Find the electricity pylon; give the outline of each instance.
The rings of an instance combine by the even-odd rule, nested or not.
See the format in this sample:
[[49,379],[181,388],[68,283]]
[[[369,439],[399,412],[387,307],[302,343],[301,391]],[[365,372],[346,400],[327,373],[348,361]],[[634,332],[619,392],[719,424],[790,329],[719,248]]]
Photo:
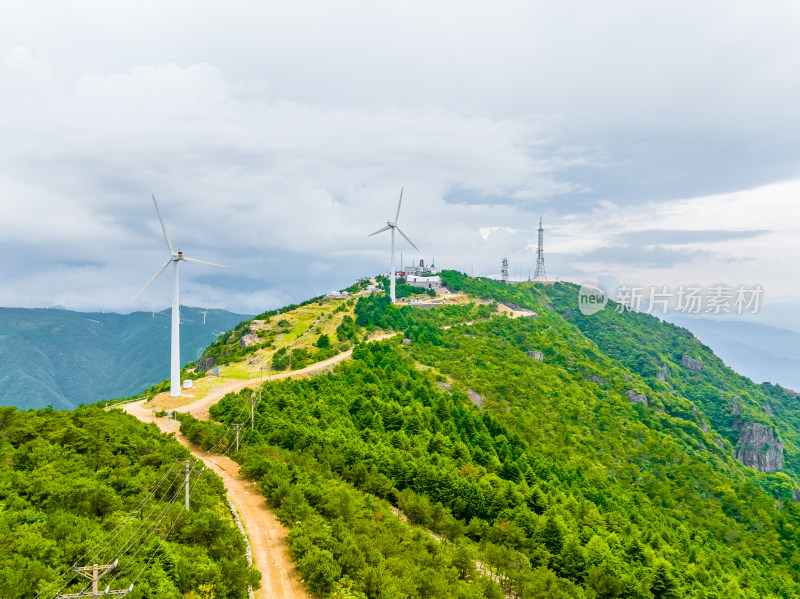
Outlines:
[[533,280],[538,281],[546,281],[547,277],[545,269],[543,247],[543,232],[542,219],[540,216],[540,221],[538,233],[537,262]]

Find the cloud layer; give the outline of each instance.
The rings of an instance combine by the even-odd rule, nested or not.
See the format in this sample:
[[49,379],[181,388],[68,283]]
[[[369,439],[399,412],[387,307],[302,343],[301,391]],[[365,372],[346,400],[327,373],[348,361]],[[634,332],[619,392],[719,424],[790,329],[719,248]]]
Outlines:
[[[229,3],[223,12],[211,2],[7,2],[0,24],[0,139],[0,241],[4,257],[0,292],[8,305],[65,305],[71,308],[129,310],[131,299],[167,256],[149,194],[157,195],[175,243],[189,255],[234,266],[231,272],[184,268],[183,302],[251,312],[348,285],[354,277],[377,272],[388,265],[388,238],[366,236],[393,215],[401,185],[405,190],[401,226],[423,253],[400,244],[405,259],[421,258],[477,274],[495,274],[504,255],[521,278],[534,266],[538,215],[545,215],[549,273],[577,280],[605,275],[623,279],[759,280],[777,296],[796,296],[797,265],[788,257],[797,250],[798,133],[794,115],[799,90],[800,43],[791,30],[799,9],[785,2],[756,10],[748,3],[638,5],[619,1],[600,10],[595,4],[443,3]],[[143,299],[146,306],[168,303],[168,283],[162,280]]]

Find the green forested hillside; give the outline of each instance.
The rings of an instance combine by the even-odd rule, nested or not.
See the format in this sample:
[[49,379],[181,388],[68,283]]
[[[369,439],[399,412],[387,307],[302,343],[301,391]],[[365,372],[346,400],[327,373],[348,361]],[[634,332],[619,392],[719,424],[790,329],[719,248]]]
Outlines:
[[105,412],[95,407],[79,408],[72,412],[45,410],[20,412],[8,407],[0,409],[0,598],[55,597],[57,592],[78,592],[87,582],[69,571],[71,565],[109,564],[119,558],[118,566],[102,579],[102,588],[123,589],[136,582],[130,599],[150,598],[171,599],[208,597],[244,599],[249,583],[257,584],[258,573],[250,569],[244,556],[245,546],[225,503],[222,481],[213,473],[196,469],[191,476],[191,510],[183,509],[184,477],[176,460],[190,458],[188,451],[173,439],[160,434],[154,425],[145,425],[118,411]]
[[[170,310],[158,313],[138,312],[125,315],[74,312],[56,309],[37,309],[1,308],[0,313],[0,405],[28,408],[40,408],[50,405],[58,409],[72,409],[78,405],[92,403],[117,397],[127,397],[169,376]],[[181,307],[181,350],[184,363],[196,360],[207,345],[245,317],[222,310],[207,310],[205,326],[202,309]]]
[[[311,590],[321,597],[389,598],[515,596],[519,597],[736,598],[800,597],[800,534],[793,447],[795,397],[782,390],[756,385],[729,371],[685,331],[641,314],[605,314],[595,321],[576,316],[575,285],[506,285],[450,273],[444,274],[450,288],[534,310],[539,316],[513,319],[497,315],[497,303],[439,307],[431,310],[391,306],[384,296],[359,299],[353,327],[393,329],[404,333],[390,341],[356,345],[352,359],[328,374],[301,381],[268,382],[260,392],[255,431],[246,434],[238,458],[290,528],[291,552]],[[737,420],[772,426],[786,446],[786,472],[760,472],[737,461],[737,429],[728,409],[734,396],[742,409]],[[225,397],[211,412],[222,424],[201,423],[186,416],[181,429],[200,444],[212,446],[247,408],[251,391]],[[388,507],[396,506],[413,522],[442,536],[440,541],[404,526]],[[682,363],[684,353],[705,364],[702,370],[688,370]],[[477,561],[493,572],[496,582],[474,567]],[[769,398],[773,416],[757,410]],[[341,326],[342,338],[354,332]],[[666,364],[665,382],[657,379]]]

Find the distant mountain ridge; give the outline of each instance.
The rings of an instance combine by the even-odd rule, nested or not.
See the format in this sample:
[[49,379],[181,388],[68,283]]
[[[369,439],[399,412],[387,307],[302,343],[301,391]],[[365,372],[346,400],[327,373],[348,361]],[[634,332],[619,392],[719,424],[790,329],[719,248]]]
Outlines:
[[705,344],[711,347],[718,356],[735,371],[749,377],[757,382],[769,382],[800,391],[800,333],[787,329],[754,322],[671,316],[667,320],[688,329]]
[[[57,409],[72,409],[83,403],[89,403],[135,394],[169,376],[170,311],[123,314],[109,313],[87,313],[56,309],[1,308],[0,313],[0,405],[14,405],[20,408],[39,408],[51,405]],[[181,306],[181,355],[183,364],[196,360],[205,348],[221,334],[250,317],[222,310],[206,310],[204,326],[204,309]]]

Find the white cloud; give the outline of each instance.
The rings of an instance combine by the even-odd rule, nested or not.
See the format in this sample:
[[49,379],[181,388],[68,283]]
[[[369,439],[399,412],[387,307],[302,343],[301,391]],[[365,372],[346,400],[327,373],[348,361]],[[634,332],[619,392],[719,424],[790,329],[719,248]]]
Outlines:
[[[795,177],[800,135],[795,117],[800,84],[791,74],[800,60],[800,45],[794,28],[800,8],[790,3],[680,2],[643,7],[629,3],[431,2],[228,2],[223,9],[209,0],[28,2],[9,0],[0,23],[0,139],[0,238],[8,258],[0,268],[2,293],[44,301],[58,290],[77,308],[97,307],[103,301],[120,310],[164,258],[163,242],[148,195],[156,192],[176,243],[191,255],[236,266],[228,275],[185,270],[185,296],[198,303],[254,311],[255,303],[302,299],[316,288],[337,288],[387,265],[387,240],[365,237],[393,214],[399,187],[407,189],[400,225],[422,250],[419,257],[482,274],[496,272],[504,255],[522,272],[535,263],[533,245],[539,213],[544,214],[549,273],[583,277],[584,271],[613,272],[619,278],[647,275],[628,264],[578,262],[574,256],[613,246],[613,234],[657,228],[768,229],[774,233],[746,240],[684,246],[711,253],[712,260],[682,265],[699,278],[757,273],[788,292],[797,268],[787,258],[796,248],[790,183],[781,197],[762,183]],[[407,260],[418,255],[401,242]]]
[[627,282],[673,285],[698,282],[709,285],[719,281],[734,283],[763,284],[768,295],[775,297],[796,294],[800,270],[796,257],[800,244],[800,205],[796,199],[800,194],[800,180],[791,180],[742,191],[625,208],[609,203],[597,208],[589,218],[576,218],[554,227],[558,241],[549,247],[561,254],[582,255],[617,246],[621,237],[628,233],[652,230],[677,231],[764,232],[748,237],[723,236],[719,239],[672,244],[654,240],[650,248],[663,247],[675,251],[696,252],[697,257],[687,262],[683,261],[655,270],[645,265],[646,261],[637,262],[637,252],[648,247],[647,243],[631,246],[629,255],[621,255],[619,262],[571,259],[572,267],[580,272],[612,276]]
[[[407,188],[400,226],[432,257],[450,258],[452,267],[479,234],[478,227],[487,217],[505,219],[517,209],[446,204],[442,197],[456,186],[490,196],[539,185],[542,198],[561,187],[551,179],[561,159],[530,154],[539,130],[533,124],[467,116],[441,109],[411,112],[395,109],[378,112],[304,105],[294,102],[248,98],[246,91],[229,84],[219,69],[204,63],[183,68],[167,64],[156,67],[137,66],[122,74],[86,74],[64,90],[26,128],[30,134],[0,154],[17,168],[0,176],[0,189],[18,200],[8,219],[0,222],[0,234],[36,263],[55,252],[69,263],[91,260],[104,266],[121,259],[139,274],[113,284],[131,295],[163,259],[164,247],[148,194],[156,192],[176,246],[199,258],[234,264],[245,277],[260,270],[274,252],[293,254],[292,262],[278,263],[276,271],[256,275],[265,289],[280,287],[282,275],[310,290],[310,278],[339,279],[338,286],[348,284],[348,277],[382,268],[384,242],[366,236],[393,214],[400,185]],[[92,269],[75,278],[73,271],[49,267],[49,280],[91,288]],[[69,304],[89,308],[101,293],[91,292],[83,300],[70,296]],[[253,310],[234,293],[222,295],[230,307]],[[108,303],[118,310],[128,306],[119,297]],[[38,281],[28,281],[27,290],[41,288]],[[235,287],[237,274],[223,281]],[[411,250],[399,239],[399,251]],[[493,246],[499,250],[503,241],[495,238]],[[343,263],[352,269],[339,275]],[[207,293],[205,302],[221,296]],[[251,293],[264,297],[257,286]]]

